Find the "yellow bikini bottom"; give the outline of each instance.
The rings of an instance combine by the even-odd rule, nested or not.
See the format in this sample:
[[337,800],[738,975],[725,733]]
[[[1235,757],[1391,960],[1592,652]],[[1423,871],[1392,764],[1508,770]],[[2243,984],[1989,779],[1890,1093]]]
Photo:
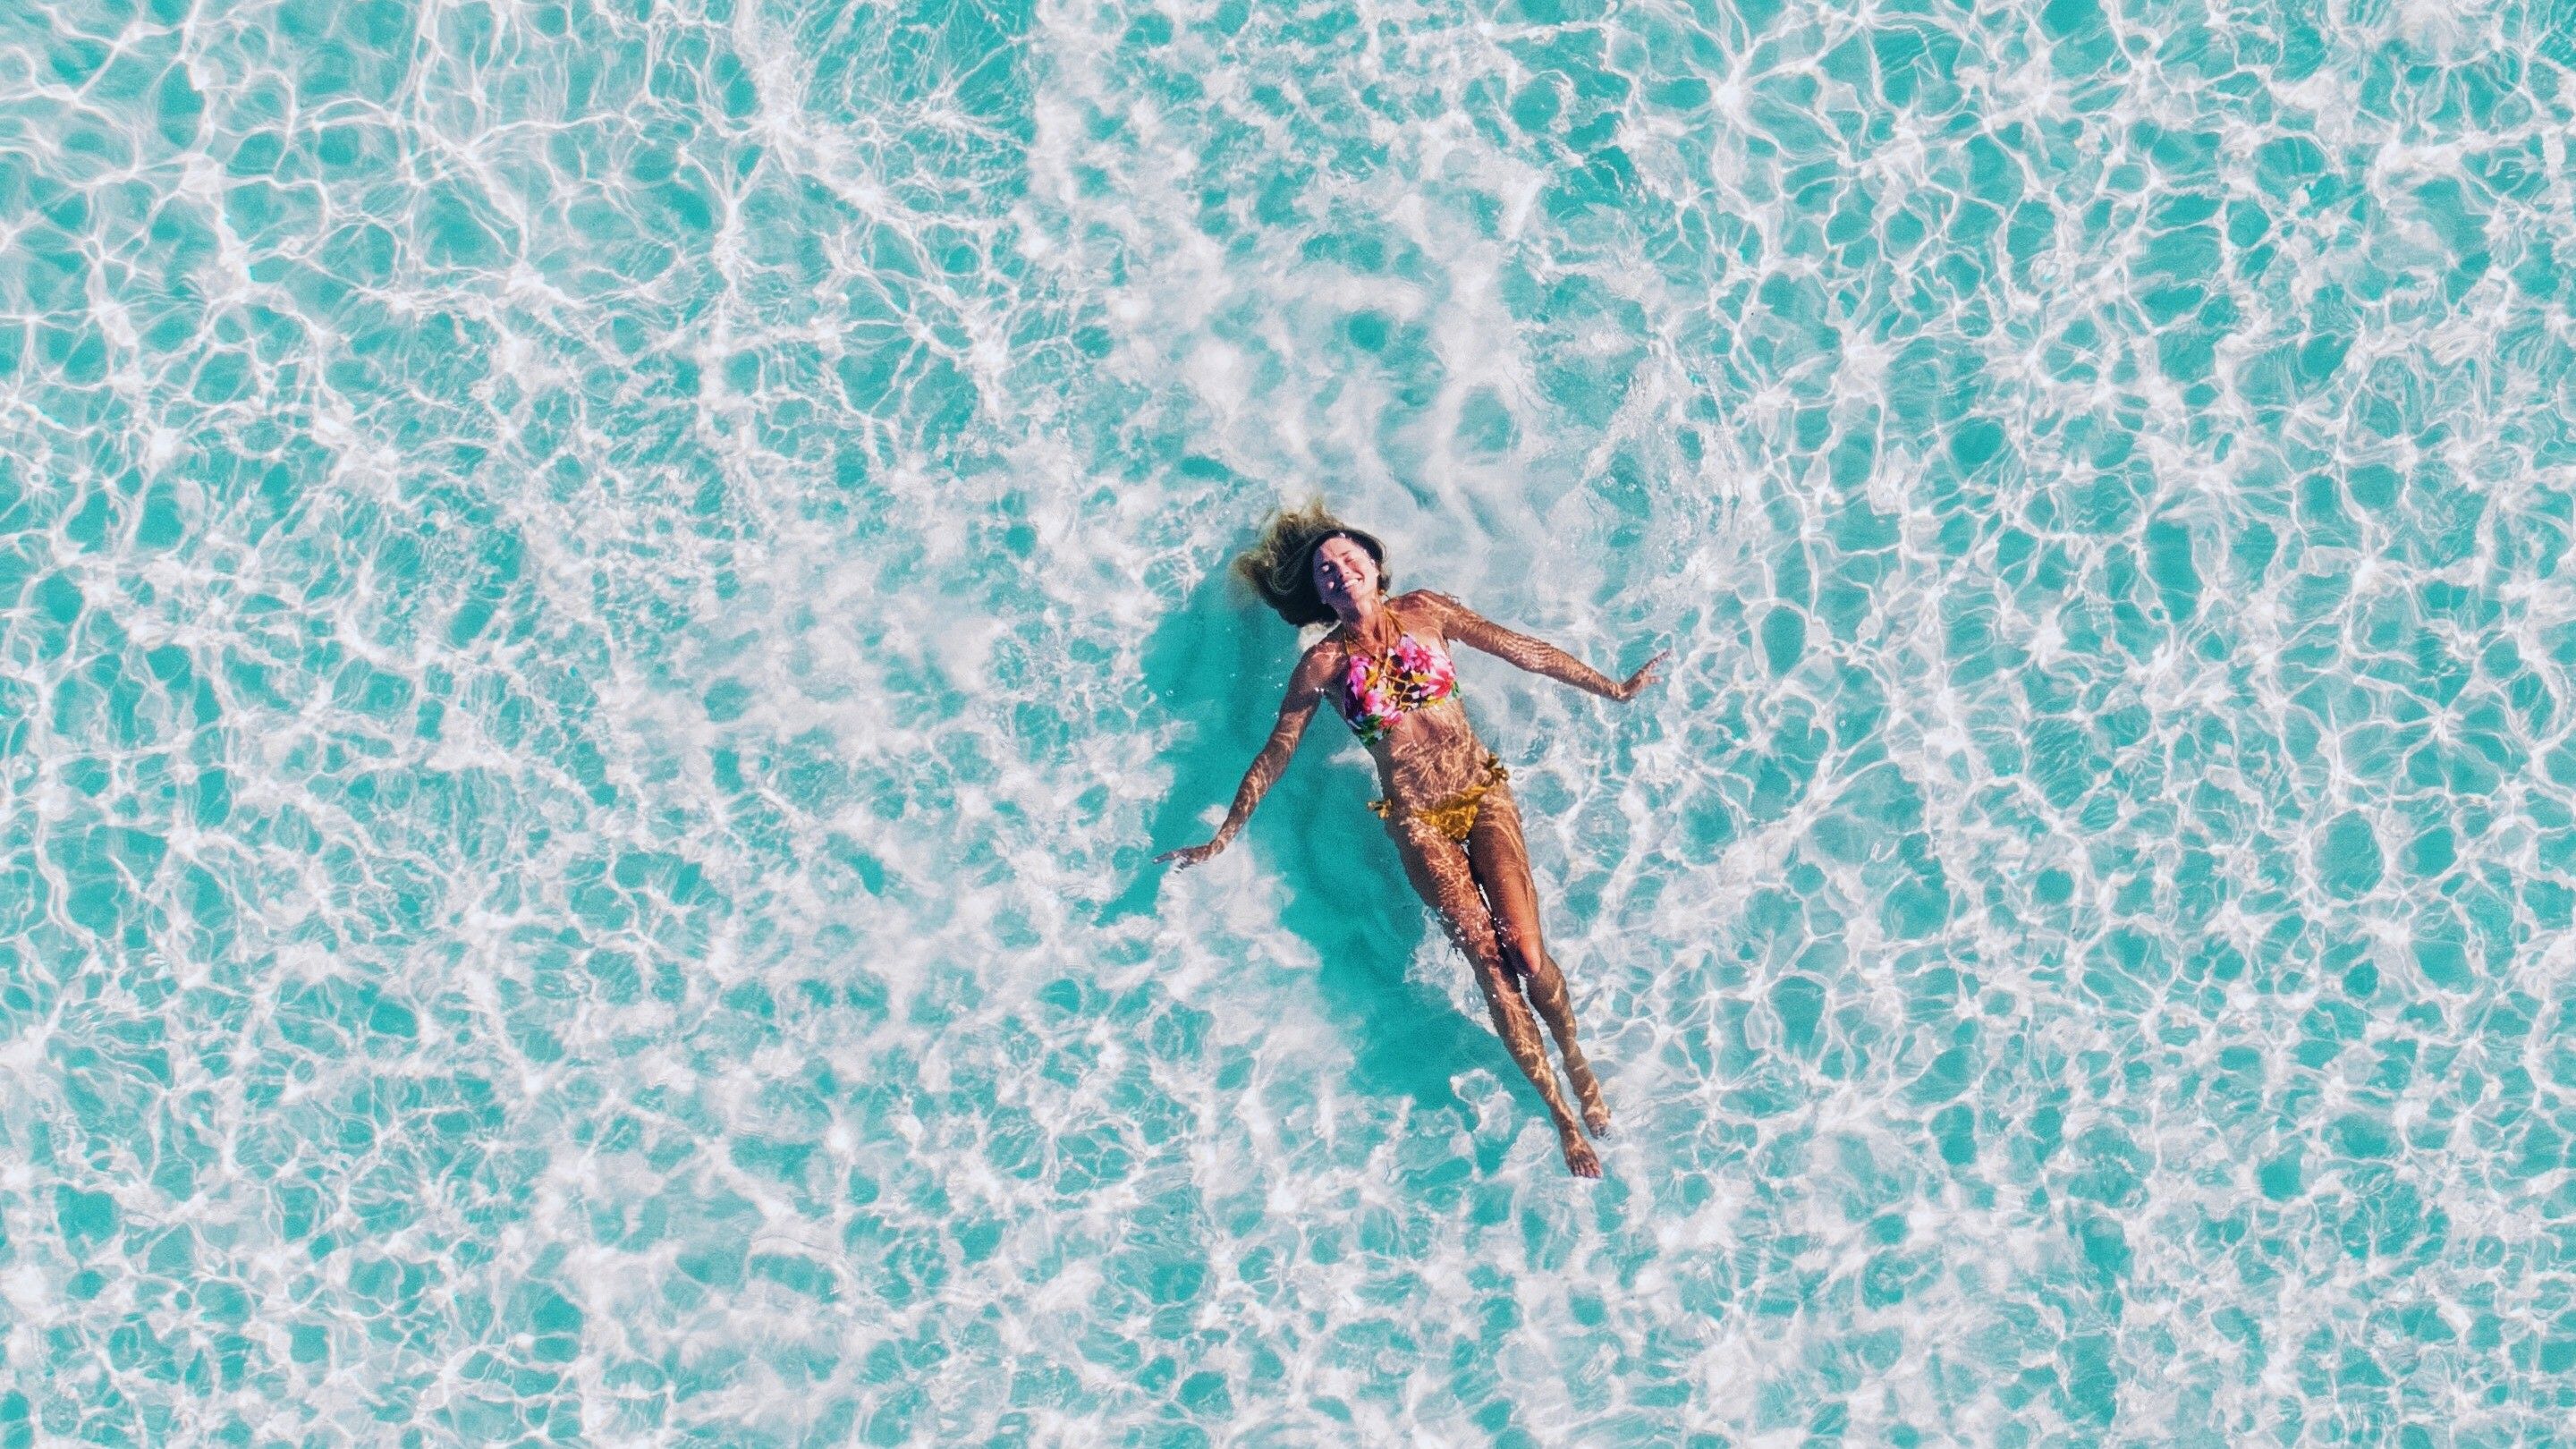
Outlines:
[[[1404,812],[1410,819],[1420,821],[1455,841],[1464,842],[1472,832],[1481,799],[1496,786],[1508,780],[1508,769],[1495,755],[1487,754],[1485,775],[1482,780],[1437,805],[1420,807]],[[1370,809],[1384,819],[1394,819],[1396,808],[1390,800],[1376,799],[1368,802]]]

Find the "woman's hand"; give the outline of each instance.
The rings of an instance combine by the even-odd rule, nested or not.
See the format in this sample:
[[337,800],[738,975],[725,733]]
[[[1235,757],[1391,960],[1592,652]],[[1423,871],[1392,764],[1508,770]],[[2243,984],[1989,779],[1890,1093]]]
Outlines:
[[1171,850],[1155,857],[1156,863],[1177,862],[1178,867],[1184,869],[1202,863],[1225,849],[1229,841],[1225,836],[1221,835],[1205,843]]
[[1670,656],[1670,650],[1659,652],[1629,678],[1617,685],[1612,697],[1623,702],[1631,699],[1649,685],[1658,682],[1661,678],[1660,665]]

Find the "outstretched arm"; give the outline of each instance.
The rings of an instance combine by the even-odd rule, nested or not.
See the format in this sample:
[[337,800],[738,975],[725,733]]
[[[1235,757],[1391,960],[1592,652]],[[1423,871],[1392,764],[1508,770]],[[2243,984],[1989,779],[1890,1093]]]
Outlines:
[[1626,701],[1660,677],[1659,667],[1669,651],[1658,653],[1626,680],[1614,680],[1550,643],[1497,625],[1448,595],[1426,594],[1441,609],[1441,627],[1448,636],[1529,671],[1609,699]]
[[1183,868],[1203,862],[1228,846],[1287,765],[1321,698],[1325,676],[1320,650],[1310,650],[1292,675],[1271,734],[1245,773],[1225,820],[1207,843],[1166,852],[1156,857],[1157,861],[1176,861]]

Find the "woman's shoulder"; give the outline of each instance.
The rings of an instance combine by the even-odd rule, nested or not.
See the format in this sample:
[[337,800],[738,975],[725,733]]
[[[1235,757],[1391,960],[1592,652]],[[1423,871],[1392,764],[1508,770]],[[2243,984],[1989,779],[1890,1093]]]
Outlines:
[[1399,595],[1392,601],[1400,620],[1408,630],[1421,629],[1446,638],[1450,622],[1465,608],[1454,596],[1423,588]]
[[1305,646],[1299,657],[1295,672],[1302,674],[1337,667],[1349,647],[1342,631],[1337,627]]

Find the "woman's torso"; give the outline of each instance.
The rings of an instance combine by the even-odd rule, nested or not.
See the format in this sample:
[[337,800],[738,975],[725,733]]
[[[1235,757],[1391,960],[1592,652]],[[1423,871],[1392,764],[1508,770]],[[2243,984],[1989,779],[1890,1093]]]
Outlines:
[[1433,622],[1395,600],[1386,606],[1395,617],[1391,640],[1372,648],[1351,638],[1345,625],[1326,638],[1342,652],[1329,689],[1331,702],[1377,762],[1382,789],[1390,802],[1406,808],[1440,803],[1483,778],[1486,753],[1460,703],[1446,638]]

